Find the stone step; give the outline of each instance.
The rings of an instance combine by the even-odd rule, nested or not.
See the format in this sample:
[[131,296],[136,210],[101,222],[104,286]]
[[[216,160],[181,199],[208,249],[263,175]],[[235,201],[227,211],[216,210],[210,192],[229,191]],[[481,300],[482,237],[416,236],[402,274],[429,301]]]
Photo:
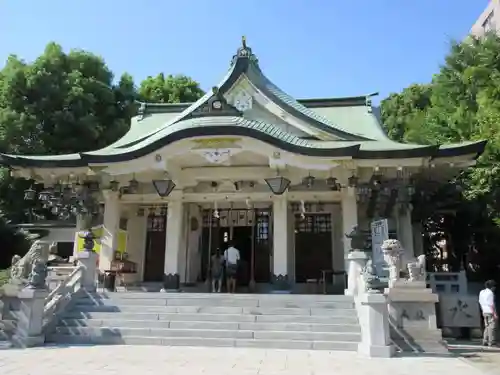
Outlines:
[[233,322],[281,323],[341,324],[350,325],[358,323],[356,311],[352,311],[350,314],[342,315],[323,316],[315,315],[265,315],[210,313],[187,313],[179,314],[175,312],[171,313],[159,312],[142,312],[139,308],[134,312],[124,312],[116,311],[108,312],[71,310],[62,314],[62,319],[75,319],[122,320],[147,321],[172,321]]
[[226,321],[213,321],[157,320],[128,320],[114,319],[110,320],[96,319],[63,319],[58,325],[62,327],[113,327],[136,328],[144,328],[153,329],[157,328],[166,329],[195,329],[218,330],[236,330],[259,331],[299,331],[322,332],[343,332],[360,333],[360,326],[356,324],[333,324],[311,323],[297,323],[293,322],[287,323],[266,323],[248,322]]
[[189,329],[133,328],[115,327],[65,327],[59,326],[54,333],[66,335],[99,336],[135,336],[146,337],[150,336],[157,337],[181,337],[204,338],[221,338],[244,339],[284,340],[324,341],[360,342],[360,333],[328,332],[292,331],[253,331],[247,330]]
[[228,299],[232,301],[239,300],[279,301],[320,302],[354,302],[353,296],[337,295],[311,294],[243,294],[211,293],[188,293],[176,292],[172,293],[152,292],[128,292],[102,292],[86,293],[89,298],[124,300],[137,299],[200,299],[207,300]]
[[264,348],[316,350],[355,351],[357,351],[358,342],[324,341],[286,340],[246,339],[220,338],[180,337],[128,336],[90,336],[57,334],[53,334],[47,337],[48,342],[71,344],[98,344],[137,345],[158,345],[173,346],[234,347],[245,347]]
[[[343,301],[338,300],[326,301],[291,299],[275,299],[240,298],[222,297],[217,296],[213,298],[159,298],[98,298],[89,297],[80,299],[76,302],[78,306],[86,305],[101,305],[110,306],[114,305],[127,306],[162,306],[185,307],[191,306],[200,307],[251,307],[274,308],[313,308],[336,309],[350,309],[354,308],[354,302],[349,300]],[[164,296],[166,293],[160,293]]]
[[250,307],[193,306],[159,306],[137,305],[95,305],[81,304],[77,301],[72,309],[84,312],[133,312],[164,313],[174,313],[187,314],[192,313],[223,314],[238,314],[261,315],[280,315],[315,316],[350,316],[356,313],[354,309],[338,309],[316,308],[272,308]]

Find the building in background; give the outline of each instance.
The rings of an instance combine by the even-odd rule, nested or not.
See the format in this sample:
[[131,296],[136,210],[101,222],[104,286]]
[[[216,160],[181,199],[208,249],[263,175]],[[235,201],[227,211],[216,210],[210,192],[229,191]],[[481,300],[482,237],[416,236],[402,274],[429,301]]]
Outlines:
[[486,8],[479,17],[471,29],[471,34],[475,36],[482,37],[486,32],[493,31],[500,32],[500,0],[491,0]]

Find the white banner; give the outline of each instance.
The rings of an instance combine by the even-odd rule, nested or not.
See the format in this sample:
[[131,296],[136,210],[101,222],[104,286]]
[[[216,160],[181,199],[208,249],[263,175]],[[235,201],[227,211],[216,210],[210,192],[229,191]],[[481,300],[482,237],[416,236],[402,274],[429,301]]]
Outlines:
[[372,260],[374,264],[377,268],[385,264],[384,258],[381,246],[385,240],[389,239],[389,232],[388,223],[387,219],[382,219],[371,222],[371,229],[372,251]]

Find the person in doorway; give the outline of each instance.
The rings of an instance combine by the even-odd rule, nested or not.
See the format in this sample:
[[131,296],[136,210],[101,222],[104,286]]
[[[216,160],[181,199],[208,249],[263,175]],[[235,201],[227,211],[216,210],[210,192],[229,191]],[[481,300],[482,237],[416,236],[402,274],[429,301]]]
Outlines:
[[212,292],[220,293],[222,284],[223,276],[223,271],[224,259],[221,254],[219,247],[214,255],[212,255],[211,262],[212,287]]
[[240,260],[240,254],[239,250],[234,247],[231,241],[228,241],[228,247],[224,253],[224,258],[226,266],[227,289],[228,293],[235,293],[236,289],[238,264]]
[[484,326],[483,343],[482,341],[483,346],[487,346],[491,347],[496,345],[496,335],[497,313],[495,305],[495,299],[494,294],[496,287],[496,282],[493,280],[489,280],[485,283],[485,287],[479,294],[479,302],[482,312],[484,320]]

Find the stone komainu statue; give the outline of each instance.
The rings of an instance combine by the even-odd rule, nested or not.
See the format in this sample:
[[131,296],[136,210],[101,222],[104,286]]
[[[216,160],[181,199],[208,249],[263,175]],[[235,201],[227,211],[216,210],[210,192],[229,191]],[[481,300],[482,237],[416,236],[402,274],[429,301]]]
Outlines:
[[19,255],[15,255],[12,260],[11,277],[11,282],[17,284],[25,284],[29,282],[35,264],[39,264],[36,267],[36,271],[40,274],[41,267],[42,263],[45,266],[48,260],[49,254],[49,244],[41,241],[37,239],[32,245],[24,257],[20,257]]
[[404,250],[402,246],[400,241],[395,239],[387,239],[381,244],[381,249],[384,255],[384,259],[389,267],[389,287],[393,287],[396,282],[400,277],[401,265],[401,258],[403,254]]
[[416,261],[408,263],[407,265],[409,280],[410,282],[419,281],[424,281],[425,279],[426,263],[426,257],[423,253],[422,255],[418,256],[416,260]]

